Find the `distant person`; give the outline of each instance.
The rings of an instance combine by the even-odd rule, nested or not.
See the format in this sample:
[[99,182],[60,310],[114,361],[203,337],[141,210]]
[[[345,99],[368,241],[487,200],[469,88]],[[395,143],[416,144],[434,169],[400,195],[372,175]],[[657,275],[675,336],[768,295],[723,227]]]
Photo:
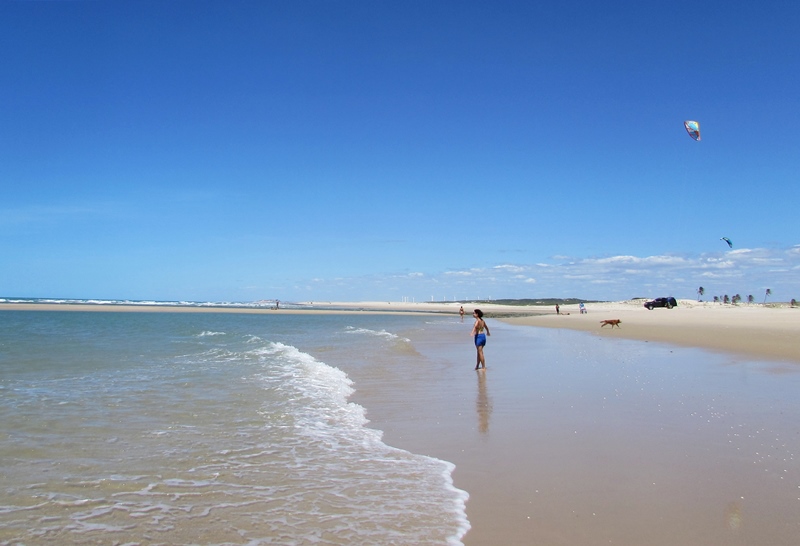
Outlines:
[[459,311],[460,319],[461,317],[461,322],[463,322],[465,312],[463,306],[461,306]]
[[483,319],[483,312],[479,309],[475,309],[473,315],[475,322],[471,334],[474,338],[474,342],[477,350],[477,360],[475,370],[482,368],[485,369],[484,347],[486,344],[486,336],[491,334],[490,333],[488,326]]
[[586,314],[587,312],[587,311],[583,302],[582,302],[579,304],[579,308],[580,314]]
[[560,313],[560,308],[558,304],[555,305],[556,314],[559,315]]

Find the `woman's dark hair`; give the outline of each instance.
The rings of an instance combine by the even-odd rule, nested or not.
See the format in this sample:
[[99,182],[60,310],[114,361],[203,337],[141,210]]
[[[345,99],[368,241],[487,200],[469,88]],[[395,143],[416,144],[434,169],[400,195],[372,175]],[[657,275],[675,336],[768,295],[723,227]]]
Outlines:
[[478,315],[479,318],[481,318],[483,317],[483,313],[480,309],[476,309],[475,308],[474,313]]

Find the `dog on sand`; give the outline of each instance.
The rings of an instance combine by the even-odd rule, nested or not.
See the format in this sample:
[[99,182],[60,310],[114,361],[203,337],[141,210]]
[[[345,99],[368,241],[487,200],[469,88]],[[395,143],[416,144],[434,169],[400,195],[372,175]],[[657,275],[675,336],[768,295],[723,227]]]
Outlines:
[[621,319],[609,319],[608,320],[604,320],[600,321],[601,325],[601,328],[607,325],[610,325],[612,329],[616,326],[618,328],[620,328]]

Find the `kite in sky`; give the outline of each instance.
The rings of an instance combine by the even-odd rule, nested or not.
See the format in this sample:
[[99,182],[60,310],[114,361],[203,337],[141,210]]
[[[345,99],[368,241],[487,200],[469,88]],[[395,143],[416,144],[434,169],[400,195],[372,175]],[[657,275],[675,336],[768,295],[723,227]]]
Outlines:
[[696,121],[687,120],[684,123],[685,128],[690,137],[697,141],[701,140],[699,123]]
[[720,241],[721,240],[722,240],[726,242],[731,249],[732,247],[732,243],[730,239],[726,237],[721,237]]

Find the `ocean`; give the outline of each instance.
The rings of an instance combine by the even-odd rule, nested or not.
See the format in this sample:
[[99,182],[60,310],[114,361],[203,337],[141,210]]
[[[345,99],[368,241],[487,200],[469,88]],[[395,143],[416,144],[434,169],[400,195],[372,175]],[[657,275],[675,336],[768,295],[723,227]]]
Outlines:
[[386,445],[381,431],[371,427],[366,409],[351,400],[355,387],[344,368],[395,369],[421,357],[409,339],[449,319],[432,316],[120,312],[1,311],[0,324],[0,544],[353,544],[458,544],[470,526],[465,513],[466,493],[453,486],[453,463]]

